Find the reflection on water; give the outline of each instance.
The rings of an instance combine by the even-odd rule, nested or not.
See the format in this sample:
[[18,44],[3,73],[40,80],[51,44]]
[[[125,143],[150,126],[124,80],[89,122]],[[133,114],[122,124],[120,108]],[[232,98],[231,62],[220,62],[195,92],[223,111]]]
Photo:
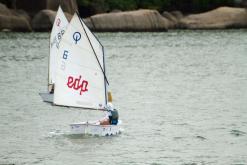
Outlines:
[[41,101],[38,93],[46,90],[49,46],[49,33],[0,33],[0,77],[0,105],[1,109],[0,120],[1,141],[0,146],[0,163],[31,164],[247,164],[247,138],[246,134],[247,130],[246,114],[247,101],[247,35],[245,30],[229,30],[227,31],[172,31],[165,33],[102,33],[96,34],[105,46],[108,77],[113,95],[113,100],[120,113],[120,117],[123,122],[124,132],[117,136],[103,137],[72,135],[69,131],[69,123],[87,120],[95,120],[104,114],[99,112],[85,111],[69,108],[54,107]]

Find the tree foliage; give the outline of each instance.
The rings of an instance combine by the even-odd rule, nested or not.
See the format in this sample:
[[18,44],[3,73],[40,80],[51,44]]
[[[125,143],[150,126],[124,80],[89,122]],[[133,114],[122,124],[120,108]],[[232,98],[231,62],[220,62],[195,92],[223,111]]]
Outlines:
[[[139,8],[151,9],[155,9],[159,11],[159,12],[175,10],[179,10],[183,12],[184,13],[193,13],[202,12],[213,9],[220,6],[234,6],[236,1],[243,1],[241,0],[77,0],[79,8],[79,10],[82,15],[83,16],[87,16],[99,13],[108,12],[116,9],[124,11],[130,10],[141,9]],[[16,0],[0,0],[0,3],[6,4],[9,7],[11,7],[12,2]]]
[[141,8],[150,9],[155,9],[161,12],[165,11],[175,10],[179,10],[186,13],[202,12],[205,11],[221,6],[234,6],[236,0],[77,0],[80,8],[86,10],[90,9],[92,15],[93,14],[103,12],[107,12],[116,9],[122,10],[124,11],[129,10],[133,10]]
[[12,3],[13,0],[0,0],[0,3],[4,4],[8,7],[11,7]]

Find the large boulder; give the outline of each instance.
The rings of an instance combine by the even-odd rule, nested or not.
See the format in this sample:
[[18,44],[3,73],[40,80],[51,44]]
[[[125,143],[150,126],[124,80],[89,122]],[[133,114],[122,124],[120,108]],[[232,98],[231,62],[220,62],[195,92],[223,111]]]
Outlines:
[[1,3],[0,4],[0,15],[11,15],[11,11],[6,7],[7,6]]
[[[50,31],[52,29],[53,23],[55,19],[56,15],[56,12],[52,10],[41,10],[40,12],[36,14],[32,20],[32,27],[34,31]],[[70,21],[72,17],[73,16],[67,13],[65,13],[66,18]]]
[[0,30],[18,31],[20,31],[27,32],[32,30],[31,27],[30,22],[31,18],[29,17],[27,13],[21,10],[11,10],[9,9],[4,5],[0,3]]
[[182,12],[180,11],[172,11],[169,13],[177,19],[177,20],[181,20],[184,16]]
[[165,10],[162,14],[162,16],[166,18],[168,21],[169,19],[170,24],[169,22],[169,26],[168,29],[172,29],[176,27],[177,27],[177,25],[179,21],[175,16],[166,11]]
[[57,11],[59,5],[61,5],[61,7],[63,10],[63,11],[68,13],[72,15],[77,11],[78,11],[78,7],[77,2],[76,0],[46,0],[47,4],[47,9],[48,9],[52,10]]
[[68,13],[73,14],[78,10],[78,8],[76,0],[14,0],[12,4],[12,8],[17,9],[22,9],[26,11],[27,13],[33,17],[35,15],[41,10],[43,10],[47,9],[57,11],[59,5],[61,5],[61,6],[63,10],[64,11]]
[[11,10],[12,15],[19,17],[22,17],[27,20],[30,25],[31,25],[31,17],[27,14],[29,13],[27,13],[23,10]]
[[137,10],[135,11],[119,12],[115,13],[111,13],[99,14],[92,16],[86,20],[87,24],[92,30],[97,31],[166,31],[169,25],[169,20],[168,20],[160,15],[158,11],[154,10]]
[[199,14],[193,14],[183,18],[180,22],[180,26],[183,28],[192,29],[215,29],[234,28],[246,28],[247,26],[247,13],[246,9],[242,8],[222,7],[221,7],[214,10],[205,13]]
[[50,31],[52,27],[54,20],[55,20],[56,12],[52,10],[42,10],[36,14],[32,20],[32,27],[34,31]]

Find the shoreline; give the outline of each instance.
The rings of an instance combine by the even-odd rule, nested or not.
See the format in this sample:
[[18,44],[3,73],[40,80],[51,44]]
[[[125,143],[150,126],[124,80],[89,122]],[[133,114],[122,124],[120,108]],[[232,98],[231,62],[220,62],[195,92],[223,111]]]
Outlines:
[[[243,29],[247,28],[247,8],[227,7],[220,7],[203,13],[183,15],[183,13],[179,11],[174,11],[170,12],[164,11],[161,15],[157,10],[143,9],[122,12],[122,11],[98,14],[91,16],[87,18],[83,19],[85,23],[92,31],[97,32],[166,32],[169,30],[177,29],[202,30],[233,29]],[[49,32],[51,29],[56,15],[56,11],[46,9],[38,11],[32,18],[26,11],[22,10],[16,10],[7,8],[6,6],[0,3],[0,31],[21,32]],[[64,12],[69,21],[72,17],[72,15],[66,12]]]

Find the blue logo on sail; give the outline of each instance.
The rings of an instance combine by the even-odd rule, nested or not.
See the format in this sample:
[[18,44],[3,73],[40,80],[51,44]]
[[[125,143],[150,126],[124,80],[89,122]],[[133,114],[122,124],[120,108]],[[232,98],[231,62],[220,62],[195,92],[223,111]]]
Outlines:
[[81,38],[81,34],[79,32],[75,32],[73,35],[73,38],[75,42],[76,45],[77,43]]

